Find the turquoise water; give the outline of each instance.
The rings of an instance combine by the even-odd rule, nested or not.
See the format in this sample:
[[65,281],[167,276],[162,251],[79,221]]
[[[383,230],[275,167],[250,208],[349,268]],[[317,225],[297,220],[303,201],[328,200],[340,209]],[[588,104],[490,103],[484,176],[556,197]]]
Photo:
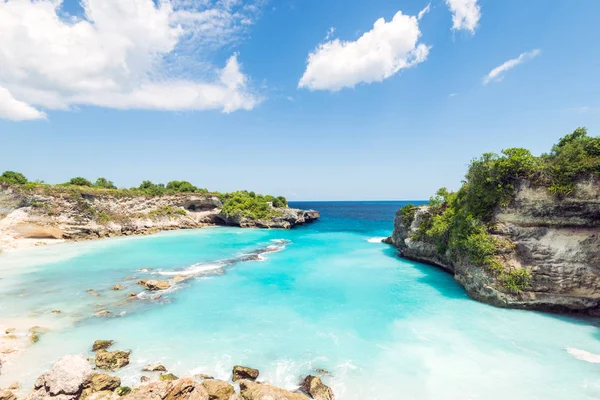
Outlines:
[[[324,379],[342,400],[453,399],[600,399],[600,365],[573,357],[566,349],[577,349],[600,355],[599,330],[597,320],[579,320],[531,312],[498,309],[470,300],[452,277],[436,268],[398,258],[395,250],[375,239],[390,235],[394,213],[403,203],[306,203],[299,206],[319,209],[323,216],[319,222],[290,231],[219,228],[172,232],[146,237],[122,238],[41,248],[25,252],[0,255],[0,321],[20,317],[33,317],[54,328],[15,362],[4,367],[0,387],[17,379],[28,385],[55,360],[67,353],[87,354],[95,339],[115,339],[115,348],[132,350],[132,364],[118,373],[128,384],[139,382],[143,365],[160,361],[179,376],[202,372],[226,379],[233,365],[241,364],[259,368],[263,379],[287,388],[295,388],[301,376],[322,367],[332,373]],[[144,295],[127,301],[129,292],[141,293],[137,280],[144,278],[166,278],[177,273],[194,277],[157,298]],[[106,318],[92,316],[103,308],[112,311]],[[122,292],[110,290],[116,282],[126,287]],[[85,290],[95,289],[97,297]],[[59,308],[62,314],[50,313]]]

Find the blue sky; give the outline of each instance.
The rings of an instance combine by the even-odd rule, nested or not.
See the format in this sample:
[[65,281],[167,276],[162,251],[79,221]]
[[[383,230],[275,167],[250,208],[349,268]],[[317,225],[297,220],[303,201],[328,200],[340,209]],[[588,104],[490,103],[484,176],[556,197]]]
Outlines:
[[[594,0],[562,1],[533,0],[365,1],[350,0],[256,1],[251,3],[234,0],[202,1],[172,0],[171,8],[147,21],[110,25],[116,16],[108,9],[116,0],[106,0],[87,12],[74,0],[45,9],[28,0],[1,0],[0,9],[0,85],[0,170],[18,170],[32,178],[58,184],[79,175],[92,179],[104,175],[120,186],[130,187],[147,178],[156,182],[186,179],[201,187],[222,191],[245,189],[285,196],[295,200],[425,199],[441,187],[458,188],[469,160],[484,152],[511,147],[527,147],[537,154],[547,151],[559,137],[583,125],[595,136],[600,129],[599,27],[600,2]],[[375,36],[374,22],[383,17],[388,24],[399,10],[408,18],[387,27],[396,29]],[[396,55],[414,66],[384,68],[389,43]],[[469,6],[463,25],[453,25],[452,2]],[[369,60],[360,53],[382,45],[369,68],[353,67]],[[407,45],[424,45],[426,55],[397,50]],[[518,60],[522,61],[502,69],[486,84],[486,76],[509,60]],[[80,47],[50,48],[43,40],[61,44],[81,41]],[[41,30],[42,38],[24,40],[20,28],[26,27],[31,37]],[[365,46],[352,43],[373,30]],[[416,44],[405,38],[420,32]],[[139,6],[151,0],[128,0]],[[58,14],[56,23],[44,17]],[[308,83],[298,87],[304,74]],[[416,18],[430,4],[429,11]]]

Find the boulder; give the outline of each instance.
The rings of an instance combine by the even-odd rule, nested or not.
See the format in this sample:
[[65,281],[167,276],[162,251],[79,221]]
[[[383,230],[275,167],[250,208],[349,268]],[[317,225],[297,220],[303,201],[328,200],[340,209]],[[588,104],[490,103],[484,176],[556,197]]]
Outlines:
[[106,350],[102,349],[96,353],[95,364],[97,368],[106,370],[115,371],[129,364],[130,351],[118,351],[118,350],[110,352]]
[[167,396],[162,400],[209,400],[208,394],[205,388],[200,384],[188,378],[186,378],[171,382],[168,387],[168,391]]
[[145,382],[149,382],[151,379],[147,376],[141,376],[140,378],[140,382],[145,383]]
[[202,373],[194,375],[194,378],[205,380],[210,379],[214,379],[214,377],[210,375],[206,374],[203,374]]
[[104,350],[108,348],[114,344],[114,340],[96,340],[93,345],[92,347],[92,351],[95,352],[99,350]]
[[44,400],[48,399],[61,400],[69,400],[78,398],[82,391],[85,383],[92,372],[91,366],[83,355],[70,355],[62,358],[54,364],[51,370],[38,378],[35,383],[35,391],[27,398],[30,400]]
[[122,290],[123,288],[123,286],[119,284],[115,284],[112,289],[112,290],[117,291]]
[[248,380],[255,381],[259,375],[259,371],[260,370],[242,366],[234,366],[233,371],[233,376],[232,380],[235,382],[244,379]]
[[94,314],[94,315],[98,317],[98,316],[102,316],[107,315],[111,313],[109,310],[102,310],[98,312]]
[[7,328],[5,331],[5,332],[7,335],[15,333],[15,328]]
[[169,289],[170,285],[168,281],[154,280],[141,280],[137,283],[142,286],[146,289],[152,291],[156,291]]
[[17,398],[11,391],[7,390],[0,390],[0,400],[17,400]]
[[315,376],[310,375],[305,378],[301,387],[302,391],[310,395],[313,399],[318,400],[334,400],[334,396],[333,392],[329,387],[322,383],[321,377]]
[[163,400],[167,396],[168,392],[169,382],[151,382],[136,389],[129,394],[121,398],[129,400]]
[[235,392],[233,386],[226,382],[218,380],[210,379],[202,381],[202,385],[207,392],[209,400],[230,400]]
[[159,380],[162,381],[174,381],[179,379],[178,377],[171,373],[166,373],[168,374],[162,374],[159,376]]
[[113,391],[121,385],[121,380],[117,377],[116,377],[101,373],[93,373],[88,377],[84,383],[84,388],[90,389],[94,392],[105,391]]
[[240,380],[241,400],[308,400],[308,397],[302,394],[288,391],[266,384],[262,384],[246,380]]
[[144,371],[156,372],[155,371],[165,372],[167,371],[166,367],[159,363],[154,363],[156,364],[150,364],[144,367],[143,370]]

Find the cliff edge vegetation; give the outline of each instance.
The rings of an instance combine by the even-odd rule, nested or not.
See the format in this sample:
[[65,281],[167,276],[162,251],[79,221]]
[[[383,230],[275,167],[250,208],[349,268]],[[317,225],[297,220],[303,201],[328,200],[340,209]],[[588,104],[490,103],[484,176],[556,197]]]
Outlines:
[[206,189],[199,188],[186,181],[171,181],[166,184],[156,184],[150,181],[144,181],[137,187],[126,189],[117,187],[107,178],[98,178],[94,183],[82,177],[76,177],[63,184],[50,185],[40,181],[30,182],[22,173],[7,171],[0,175],[0,249],[14,247],[16,239],[30,239],[42,244],[48,239],[80,240],[125,235],[154,233],[162,230],[194,228],[210,225],[227,225],[244,227],[275,228],[287,229],[319,218],[319,212],[312,210],[301,210],[289,208],[286,198],[257,194],[251,191],[239,191],[231,193],[210,192]]
[[487,153],[471,162],[461,188],[453,193],[442,187],[430,200],[428,205],[419,207],[408,205],[397,213],[394,234],[387,241],[396,245],[404,256],[438,265],[454,273],[456,278],[473,298],[499,306],[539,309],[553,311],[597,310],[600,302],[600,137],[589,137],[585,128],[578,128],[572,133],[561,138],[548,154],[537,156],[522,148],[506,149],[501,154]]

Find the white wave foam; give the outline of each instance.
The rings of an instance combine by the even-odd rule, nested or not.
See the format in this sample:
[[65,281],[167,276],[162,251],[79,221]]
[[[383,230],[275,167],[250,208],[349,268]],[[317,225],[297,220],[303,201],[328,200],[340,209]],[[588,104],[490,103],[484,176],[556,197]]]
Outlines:
[[184,270],[176,271],[161,271],[157,273],[164,276],[175,276],[179,275],[184,276],[190,276],[212,271],[223,269],[223,265],[218,263],[212,264],[208,264],[198,263],[192,265]]
[[587,351],[574,348],[566,347],[566,351],[577,359],[579,360],[586,361],[592,363],[600,363],[600,355],[594,354]]
[[387,237],[373,237],[366,240],[370,243],[381,243]]

